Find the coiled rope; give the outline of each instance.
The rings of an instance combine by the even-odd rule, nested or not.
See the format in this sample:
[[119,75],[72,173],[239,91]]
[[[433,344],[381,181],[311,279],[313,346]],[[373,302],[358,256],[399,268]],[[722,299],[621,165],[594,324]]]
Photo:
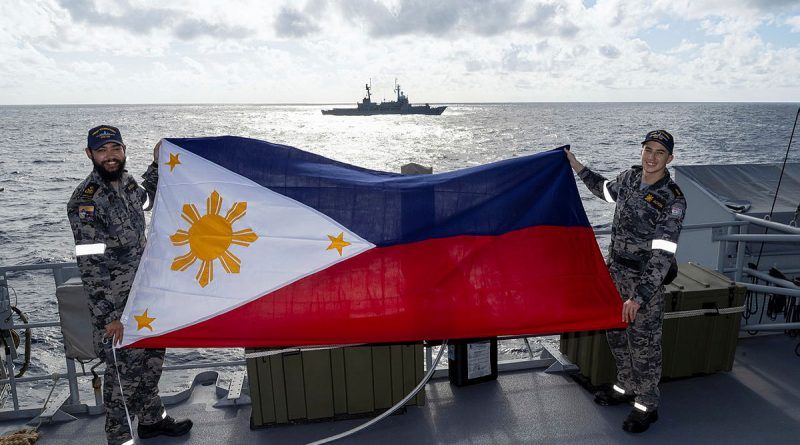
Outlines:
[[[36,426],[29,430],[27,429],[20,430],[11,434],[3,436],[0,436],[0,445],[31,445],[35,443],[42,434],[37,430],[41,426],[43,419],[40,417]],[[51,398],[59,378],[57,374],[53,374],[53,382],[48,395],[45,400],[42,409],[43,413],[46,409]]]
[[31,445],[35,443],[40,436],[40,432],[33,430],[20,430],[9,435],[0,437],[0,445]]

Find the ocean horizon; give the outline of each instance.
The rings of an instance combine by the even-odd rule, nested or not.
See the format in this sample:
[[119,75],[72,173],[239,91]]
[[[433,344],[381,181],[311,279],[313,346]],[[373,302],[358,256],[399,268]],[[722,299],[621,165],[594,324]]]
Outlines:
[[[226,102],[164,102],[140,103],[136,102],[126,103],[36,103],[0,104],[0,107],[25,107],[48,106],[58,107],[63,106],[151,106],[155,105],[168,106],[195,105],[229,105],[233,106],[240,105],[283,106],[319,106],[352,104],[357,101],[347,102]],[[512,104],[516,105],[535,104],[795,104],[800,107],[800,103],[792,101],[737,101],[732,101],[499,101],[477,102],[434,102],[414,101],[411,105],[418,105],[423,103],[442,105],[497,105]]]

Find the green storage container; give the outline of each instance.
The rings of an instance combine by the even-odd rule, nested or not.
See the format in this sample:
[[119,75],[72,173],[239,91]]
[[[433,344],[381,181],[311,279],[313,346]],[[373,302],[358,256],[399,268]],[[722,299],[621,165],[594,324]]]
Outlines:
[[[368,415],[386,410],[404,398],[423,378],[423,347],[421,343],[392,345],[347,347],[332,349],[286,353],[246,360],[252,401],[251,428],[256,428],[279,424],[346,418]],[[406,405],[424,405],[424,389]],[[246,353],[257,352],[265,350],[247,349]]]
[[578,366],[580,375],[594,386],[615,381],[616,377],[616,370],[612,355],[606,341],[605,331],[586,331],[582,332],[566,333],[561,335],[560,344],[560,350],[570,361]]
[[[689,317],[665,319],[662,339],[663,353],[662,378],[669,379],[731,370],[733,363],[740,322],[741,312],[731,314],[698,315]],[[718,309],[742,306],[747,290],[718,272],[711,271],[693,263],[679,265],[679,272],[673,283],[667,286],[665,309],[667,313],[689,311],[699,309]],[[561,334],[560,351],[580,368],[580,374],[592,387],[616,382],[616,367],[605,337],[605,330]]]
[[[697,374],[705,374],[732,370],[741,317],[741,312],[730,314],[719,314],[684,317],[665,320],[662,340],[665,353],[663,372],[664,378],[675,378],[686,377]],[[689,263],[679,267],[679,274],[675,281],[666,288],[669,292],[666,303],[666,313],[704,309],[718,309],[743,306],[746,294],[746,288],[738,286],[729,278],[715,271],[711,271],[693,263]]]

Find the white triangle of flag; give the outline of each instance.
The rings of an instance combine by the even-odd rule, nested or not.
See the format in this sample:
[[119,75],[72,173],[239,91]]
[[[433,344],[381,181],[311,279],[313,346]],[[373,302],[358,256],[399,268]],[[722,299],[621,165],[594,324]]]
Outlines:
[[160,150],[158,190],[146,247],[122,317],[125,328],[123,346],[149,336],[160,335],[214,317],[305,277],[375,247],[325,215],[307,206],[268,189],[248,179],[164,140]]

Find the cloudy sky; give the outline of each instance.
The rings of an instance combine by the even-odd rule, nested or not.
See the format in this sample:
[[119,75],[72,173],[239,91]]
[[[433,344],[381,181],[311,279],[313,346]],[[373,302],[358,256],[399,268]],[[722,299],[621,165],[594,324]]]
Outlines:
[[800,101],[800,0],[545,0],[339,0],[271,1],[253,0],[1,0],[0,5],[0,104],[134,103],[351,103],[362,97],[364,84],[371,79],[377,99],[391,97],[395,77],[413,102],[604,101]]

